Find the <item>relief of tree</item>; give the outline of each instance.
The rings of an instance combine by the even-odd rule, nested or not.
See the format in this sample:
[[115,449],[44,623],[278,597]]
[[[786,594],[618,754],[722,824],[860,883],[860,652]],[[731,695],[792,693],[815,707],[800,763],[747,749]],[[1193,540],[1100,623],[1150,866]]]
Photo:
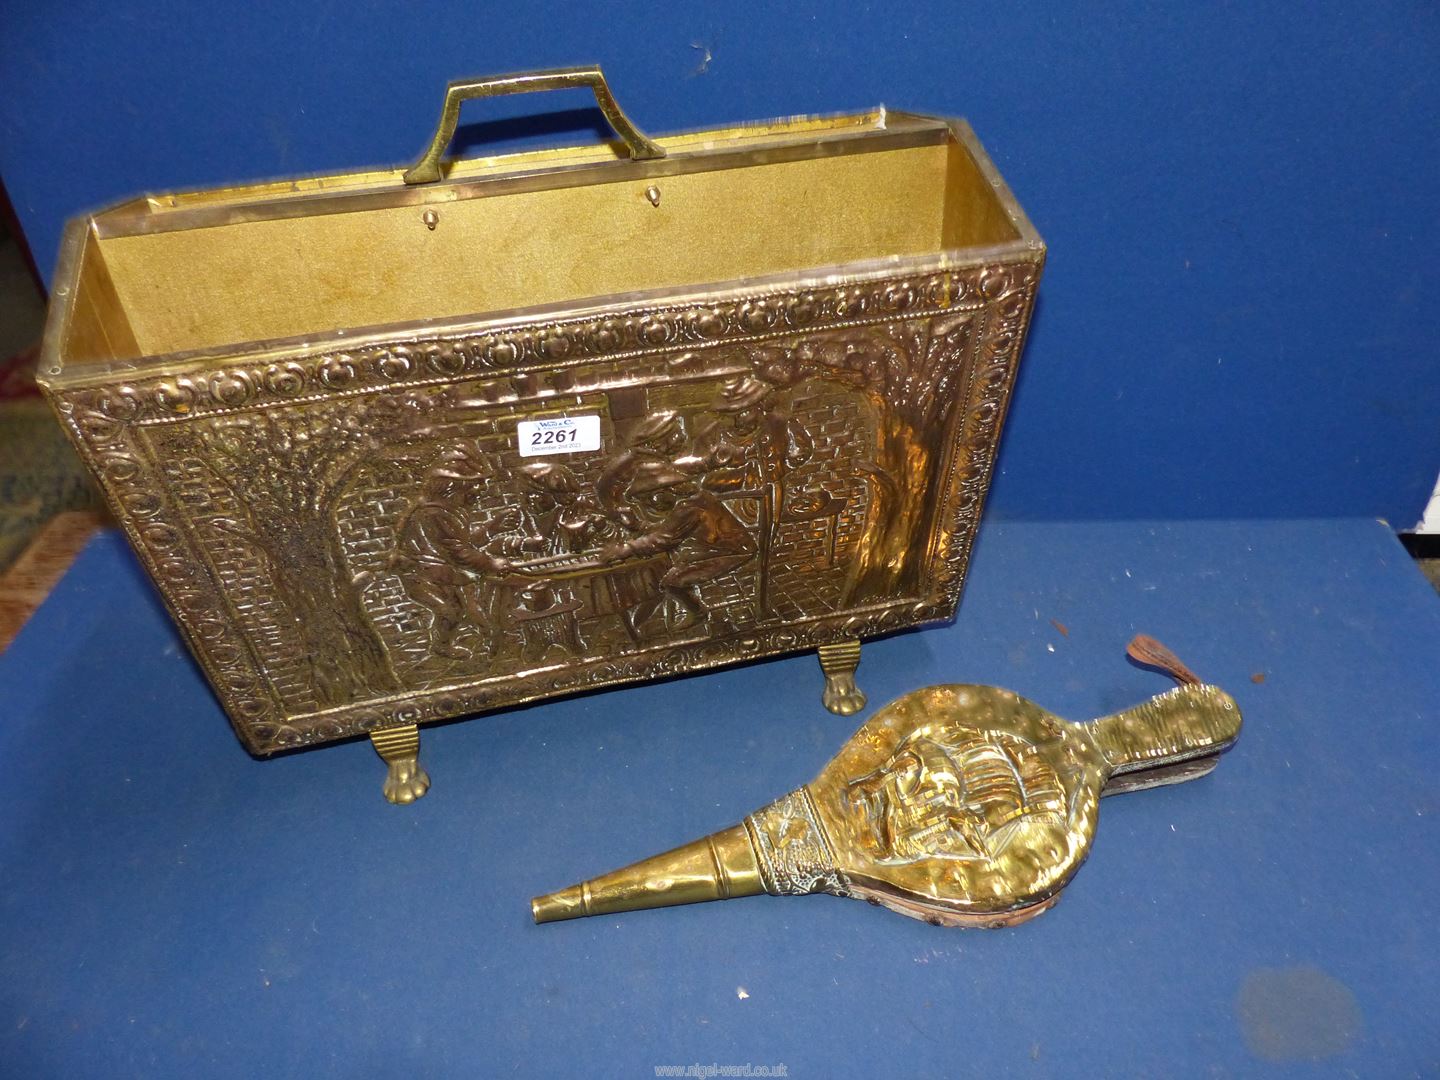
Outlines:
[[748,357],[758,376],[778,389],[812,377],[843,383],[864,394],[878,419],[873,462],[857,464],[867,474],[871,487],[870,507],[841,600],[845,607],[916,594],[928,559],[924,539],[930,535],[942,493],[939,458],[944,455],[950,410],[962,393],[966,356],[973,344],[975,320],[984,318],[983,313],[965,313],[808,336],[748,350]]
[[245,544],[262,558],[273,583],[273,594],[289,613],[316,697],[324,708],[401,689],[384,645],[366,615],[358,579],[349,570],[337,522],[338,506],[353,475],[379,452],[422,440],[430,417],[446,395],[410,390],[229,415],[181,436],[219,484],[233,496],[240,513],[235,516],[216,515],[202,521]]

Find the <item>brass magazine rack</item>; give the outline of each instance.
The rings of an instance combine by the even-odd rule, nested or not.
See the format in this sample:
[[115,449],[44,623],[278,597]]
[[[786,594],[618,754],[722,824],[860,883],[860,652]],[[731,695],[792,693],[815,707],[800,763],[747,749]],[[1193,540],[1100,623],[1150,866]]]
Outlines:
[[[831,710],[852,713],[864,702],[852,679],[862,638],[954,615],[1043,261],[1045,248],[965,122],[892,111],[778,120],[650,140],[623,115],[595,67],[450,84],[439,130],[416,166],[139,198],[69,224],[40,369],[47,393],[215,688],[242,741],[256,755],[368,733],[390,766],[386,796],[405,803],[429,785],[417,761],[418,724],[554,695],[818,648]],[[619,142],[442,164],[462,99],[572,86],[592,88]]]

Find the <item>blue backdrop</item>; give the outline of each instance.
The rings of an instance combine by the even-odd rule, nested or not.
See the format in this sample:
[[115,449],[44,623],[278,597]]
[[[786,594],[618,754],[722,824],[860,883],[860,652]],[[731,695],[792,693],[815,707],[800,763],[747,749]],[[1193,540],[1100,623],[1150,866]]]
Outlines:
[[[1051,247],[1050,262],[990,506],[994,516],[1018,518],[1380,515],[1405,528],[1418,518],[1440,462],[1440,384],[1434,359],[1440,328],[1440,81],[1440,8],[1427,0],[1405,3],[1146,3],[1003,5],[914,0],[907,4],[765,3],[411,3],[68,3],[4,0],[0,37],[0,173],[47,274],[65,217],[139,192],[413,159],[431,132],[447,78],[599,60],[630,115],[654,133],[777,115],[886,105],[968,116]],[[486,120],[553,108],[565,110],[551,129],[592,126],[584,99],[553,96],[474,105],[466,118]]]

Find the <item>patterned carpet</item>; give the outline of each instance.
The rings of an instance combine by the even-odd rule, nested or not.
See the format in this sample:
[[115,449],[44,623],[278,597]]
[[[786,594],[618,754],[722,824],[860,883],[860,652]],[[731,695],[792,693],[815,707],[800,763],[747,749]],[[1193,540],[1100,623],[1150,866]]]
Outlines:
[[34,383],[34,370],[46,304],[24,255],[11,237],[0,226],[0,650],[5,646],[93,532],[106,521],[102,501]]
[[49,408],[24,376],[25,357],[0,367],[0,571],[10,566],[45,523],[64,510],[99,510],[103,504]]

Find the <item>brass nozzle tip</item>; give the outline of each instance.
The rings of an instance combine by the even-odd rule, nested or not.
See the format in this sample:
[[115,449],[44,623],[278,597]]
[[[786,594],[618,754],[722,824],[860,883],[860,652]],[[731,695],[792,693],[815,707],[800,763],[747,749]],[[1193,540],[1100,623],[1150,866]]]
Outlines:
[[582,886],[576,885],[557,892],[536,897],[531,900],[532,916],[536,924],[579,918],[587,914],[585,906]]

